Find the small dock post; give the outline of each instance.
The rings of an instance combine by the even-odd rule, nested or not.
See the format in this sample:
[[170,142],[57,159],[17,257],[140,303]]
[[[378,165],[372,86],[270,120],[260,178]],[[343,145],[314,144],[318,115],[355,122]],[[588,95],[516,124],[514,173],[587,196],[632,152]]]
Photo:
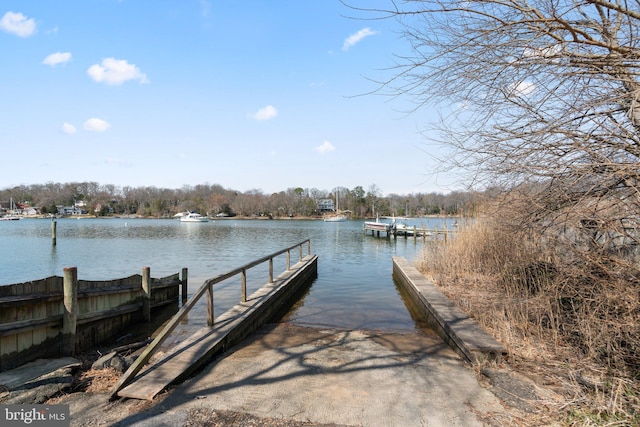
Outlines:
[[54,218],[54,217],[51,218],[52,222],[51,224],[52,242],[52,246],[56,246],[57,240],[56,233],[57,223]]

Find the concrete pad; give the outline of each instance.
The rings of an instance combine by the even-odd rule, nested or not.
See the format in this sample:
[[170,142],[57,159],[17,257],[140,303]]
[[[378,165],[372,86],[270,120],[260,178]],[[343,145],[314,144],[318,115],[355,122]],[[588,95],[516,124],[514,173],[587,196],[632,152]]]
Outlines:
[[122,421],[122,425],[145,426],[168,425],[184,425],[189,411],[198,408],[243,412],[258,416],[328,424],[376,426],[476,426],[505,424],[509,417],[499,400],[489,391],[480,386],[473,371],[439,337],[422,333],[398,334],[352,331],[323,330],[281,324],[265,327],[220,359],[209,365],[196,376],[177,386],[161,397],[146,411]]

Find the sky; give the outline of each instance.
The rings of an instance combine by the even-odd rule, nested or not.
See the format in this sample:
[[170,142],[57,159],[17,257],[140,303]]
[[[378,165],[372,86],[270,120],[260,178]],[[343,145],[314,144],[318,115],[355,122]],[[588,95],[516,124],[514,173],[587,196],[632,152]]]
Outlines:
[[[408,51],[407,42],[399,38],[398,25],[394,20],[363,20],[337,0],[308,1],[282,0],[66,0],[62,1],[4,0],[0,3],[0,189],[19,185],[89,181],[120,186],[171,188],[211,183],[242,192],[258,190],[268,194],[298,187],[323,190],[376,186],[382,195],[445,192],[455,189],[446,177],[432,174],[437,165],[430,154],[434,149],[422,131],[438,114],[426,108],[410,114],[411,100],[370,94],[380,87],[375,82],[393,77],[394,55]],[[382,0],[356,1],[371,7],[387,4]]]

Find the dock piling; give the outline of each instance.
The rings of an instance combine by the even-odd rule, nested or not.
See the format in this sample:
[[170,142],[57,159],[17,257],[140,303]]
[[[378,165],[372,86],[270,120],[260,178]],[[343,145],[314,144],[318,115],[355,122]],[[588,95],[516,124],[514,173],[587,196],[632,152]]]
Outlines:
[[70,356],[75,355],[75,348],[78,310],[77,298],[78,290],[77,267],[64,267],[63,290],[64,313],[63,316],[63,354]]
[[57,223],[52,216],[51,230],[52,236],[52,246],[56,246],[57,240],[56,232],[57,224]]

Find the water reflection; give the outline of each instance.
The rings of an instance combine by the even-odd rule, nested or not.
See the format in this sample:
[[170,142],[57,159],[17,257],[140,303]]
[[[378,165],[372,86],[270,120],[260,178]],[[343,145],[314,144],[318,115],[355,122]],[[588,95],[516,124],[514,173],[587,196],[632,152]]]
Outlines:
[[[61,274],[65,266],[76,266],[80,279],[93,280],[112,279],[138,273],[148,265],[154,278],[180,272],[183,267],[189,268],[189,291],[192,295],[206,279],[238,267],[251,261],[307,239],[311,239],[311,252],[318,255],[318,277],[304,297],[287,316],[289,321],[302,325],[403,331],[422,327],[413,320],[392,278],[391,256],[403,256],[412,261],[419,255],[423,244],[421,240],[377,238],[363,233],[361,221],[331,223],[305,220],[221,220],[192,224],[171,220],[118,219],[59,219],[57,226],[57,246],[51,245],[51,222],[47,220],[0,221],[0,284],[17,283]],[[215,309],[218,315],[240,300],[239,277],[218,284],[215,289]],[[265,283],[268,276],[268,262],[248,272],[248,293],[252,292]],[[419,219],[415,225],[443,228],[441,219]],[[204,322],[203,306],[189,316],[191,322]],[[285,260],[283,256],[275,261],[274,274],[284,271]],[[292,262],[297,261],[298,253],[293,251]]]

